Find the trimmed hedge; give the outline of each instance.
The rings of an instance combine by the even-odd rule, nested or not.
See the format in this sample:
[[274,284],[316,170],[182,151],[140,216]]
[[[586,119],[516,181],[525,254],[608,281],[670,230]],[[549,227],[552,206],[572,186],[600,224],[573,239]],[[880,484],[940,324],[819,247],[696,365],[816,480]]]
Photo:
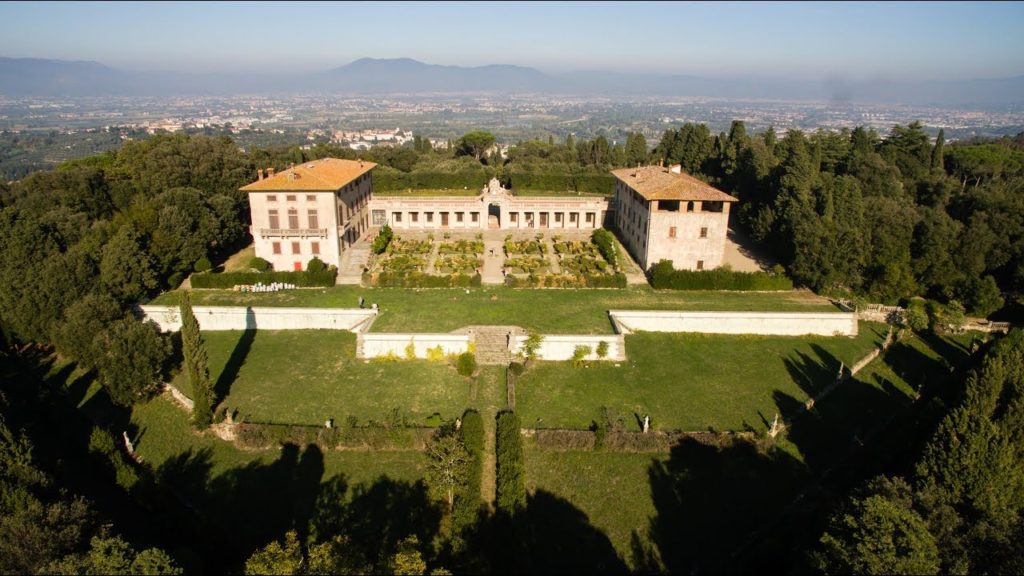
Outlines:
[[476,166],[460,166],[456,165],[454,170],[445,170],[440,166],[434,169],[421,170],[418,166],[411,172],[406,173],[386,166],[379,166],[374,170],[373,181],[374,190],[382,192],[412,189],[466,189],[479,191],[495,174],[494,168],[477,164]]
[[471,457],[467,472],[467,482],[456,492],[452,518],[454,539],[453,544],[460,549],[465,543],[462,539],[462,532],[470,528],[476,523],[477,513],[481,506],[482,460],[484,448],[485,436],[482,417],[476,410],[470,409],[463,414],[461,428],[459,432],[462,441]]
[[725,290],[748,291],[785,291],[794,289],[792,280],[781,274],[771,274],[763,272],[739,272],[721,268],[712,270],[674,270],[671,261],[663,260],[651,267],[649,277],[652,287],[656,289],[691,290]]
[[524,277],[509,275],[505,277],[505,285],[514,288],[625,288],[627,284],[626,276],[622,273],[609,274],[580,275],[566,274],[549,274],[531,275]]
[[340,448],[374,450],[423,450],[436,430],[428,427],[387,427],[379,426],[326,428],[321,426],[310,426],[275,424],[241,423],[235,426],[237,442],[247,448],[263,449],[286,443],[291,443],[299,445],[316,444],[324,450]]
[[480,274],[470,275],[466,274],[434,275],[426,274],[421,272],[399,273],[382,272],[378,274],[363,274],[363,283],[368,286],[385,287],[416,288],[479,287],[483,284]]
[[521,425],[518,417],[514,412],[504,411],[497,416],[496,450],[497,508],[507,513],[512,514],[525,508],[526,502],[525,473],[525,464],[522,438],[520,431]]
[[337,270],[333,265],[320,272],[303,271],[299,272],[251,272],[199,273],[191,275],[191,283],[193,288],[231,288],[237,285],[252,285],[258,282],[267,285],[274,282],[291,283],[298,287],[330,287],[335,285]]

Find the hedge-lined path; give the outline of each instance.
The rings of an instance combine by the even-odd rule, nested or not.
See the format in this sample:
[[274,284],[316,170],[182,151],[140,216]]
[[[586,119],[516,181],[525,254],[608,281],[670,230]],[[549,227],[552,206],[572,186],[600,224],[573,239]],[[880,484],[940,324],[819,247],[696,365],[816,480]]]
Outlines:
[[482,455],[481,498],[485,505],[493,510],[496,496],[496,455],[495,451],[496,433],[496,411],[488,408],[481,412],[484,429],[484,447]]
[[483,284],[504,284],[504,276],[502,272],[505,260],[503,240],[499,238],[487,237],[484,242],[484,253],[482,257],[484,262],[481,274],[481,280]]

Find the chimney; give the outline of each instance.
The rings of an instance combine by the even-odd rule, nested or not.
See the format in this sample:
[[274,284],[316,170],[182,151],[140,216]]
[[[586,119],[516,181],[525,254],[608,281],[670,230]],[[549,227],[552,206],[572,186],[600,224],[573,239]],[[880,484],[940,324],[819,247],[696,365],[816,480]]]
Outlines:
[[289,165],[289,170],[294,169],[295,165],[294,162],[290,162]]
[[267,177],[269,178],[274,176],[275,172],[275,168],[271,167],[267,168]]
[[363,162],[361,158],[358,158],[357,160],[359,163],[359,167],[362,168],[363,168]]
[[677,174],[681,174],[681,164],[674,164],[669,166],[669,172],[672,173]]
[[262,181],[264,178],[264,174],[263,169],[257,169],[258,179],[260,181]]

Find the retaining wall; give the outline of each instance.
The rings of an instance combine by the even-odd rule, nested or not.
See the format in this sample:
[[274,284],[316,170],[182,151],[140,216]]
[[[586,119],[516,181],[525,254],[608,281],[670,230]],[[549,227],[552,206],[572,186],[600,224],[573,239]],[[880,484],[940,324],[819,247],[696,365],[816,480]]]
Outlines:
[[[356,332],[367,328],[378,312],[369,309],[259,307],[194,306],[193,311],[201,329],[207,331],[260,329],[265,330],[314,329],[345,330]],[[154,321],[162,331],[176,331],[181,329],[180,309],[176,306],[161,306],[145,305],[139,307],[145,319]]]
[[[603,360],[597,356],[597,348],[600,342],[608,342],[608,352],[604,360],[622,361],[626,359],[623,335],[612,335],[608,336],[596,335],[544,335],[538,355],[538,359],[555,361],[562,360],[571,360],[576,347],[581,345],[590,347],[592,353],[585,358],[589,360]],[[528,337],[524,335],[514,336],[511,347],[514,354],[521,352],[522,346]]]
[[469,349],[470,336],[466,334],[456,334],[442,333],[438,334],[422,333],[365,333],[358,336],[357,355],[361,358],[371,358],[387,356],[391,354],[401,359],[407,359],[407,349],[411,341],[414,347],[416,358],[429,358],[428,350],[440,347],[444,355],[453,354],[461,354]]
[[627,334],[637,331],[666,332],[693,332],[727,334],[796,335],[854,336],[858,334],[857,314],[850,312],[709,312],[686,311],[608,311],[617,332]]

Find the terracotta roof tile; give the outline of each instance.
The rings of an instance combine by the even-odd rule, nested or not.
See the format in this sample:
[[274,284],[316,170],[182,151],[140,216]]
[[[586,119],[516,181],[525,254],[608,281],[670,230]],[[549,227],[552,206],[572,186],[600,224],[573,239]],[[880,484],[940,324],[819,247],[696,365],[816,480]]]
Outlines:
[[334,191],[344,186],[375,167],[375,163],[369,162],[326,158],[298,165],[252,183],[241,188],[242,191],[250,192],[269,191]]
[[669,200],[738,202],[738,199],[715,188],[686,173],[672,173],[668,167],[654,166],[647,166],[638,168],[625,168],[612,171],[614,176],[648,200]]

